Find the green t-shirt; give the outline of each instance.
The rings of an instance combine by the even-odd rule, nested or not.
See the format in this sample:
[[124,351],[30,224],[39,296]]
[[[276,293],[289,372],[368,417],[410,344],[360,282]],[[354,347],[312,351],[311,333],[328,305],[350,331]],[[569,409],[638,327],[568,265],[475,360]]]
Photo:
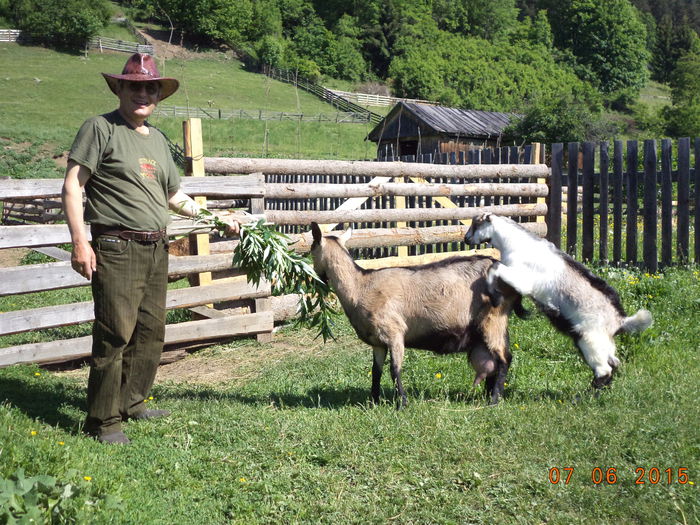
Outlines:
[[81,127],[71,148],[69,158],[90,170],[92,174],[85,186],[87,198],[84,217],[87,223],[139,231],[155,231],[163,228],[169,223],[168,194],[177,191],[180,185],[179,173],[172,159],[165,137],[156,128],[149,126],[149,135],[144,135],[134,130],[117,111],[88,119]]

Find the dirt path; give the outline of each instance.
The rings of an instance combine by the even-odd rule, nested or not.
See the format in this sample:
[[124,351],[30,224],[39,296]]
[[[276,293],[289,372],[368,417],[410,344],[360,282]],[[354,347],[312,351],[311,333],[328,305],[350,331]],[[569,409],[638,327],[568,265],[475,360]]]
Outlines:
[[[146,29],[138,31],[145,38],[148,43],[154,47],[155,57],[162,59],[170,59],[174,58],[183,59],[195,58],[207,55],[211,56],[211,52],[203,53],[180,45],[179,36],[177,32],[173,32],[172,38],[169,30],[163,30]],[[226,53],[232,53],[230,50]]]
[[10,248],[6,249],[0,249],[0,268],[2,268],[18,266],[23,258],[30,250],[26,248]]

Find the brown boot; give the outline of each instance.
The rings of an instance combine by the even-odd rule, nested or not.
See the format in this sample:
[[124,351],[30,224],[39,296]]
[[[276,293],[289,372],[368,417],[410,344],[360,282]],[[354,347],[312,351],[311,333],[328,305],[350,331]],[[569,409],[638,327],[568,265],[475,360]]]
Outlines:
[[112,444],[129,444],[130,442],[127,436],[121,431],[111,433],[97,436],[96,438],[99,442],[103,443]]

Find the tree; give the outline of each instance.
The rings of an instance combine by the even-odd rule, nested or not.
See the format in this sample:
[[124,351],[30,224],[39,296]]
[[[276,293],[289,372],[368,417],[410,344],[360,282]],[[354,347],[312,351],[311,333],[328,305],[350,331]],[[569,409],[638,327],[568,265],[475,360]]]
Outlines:
[[656,40],[651,65],[652,78],[664,83],[668,83],[679,59],[682,55],[688,52],[697,36],[694,30],[685,22],[679,25],[674,24],[672,17],[669,15],[664,15],[658,24],[656,32]]
[[50,47],[78,50],[83,47],[88,39],[96,34],[108,22],[110,14],[110,8],[104,0],[19,0],[14,3],[14,8],[12,16],[17,28],[34,40]]
[[328,51],[328,62],[333,65],[338,77],[354,81],[360,80],[367,73],[367,66],[361,52],[359,38],[360,30],[357,26],[356,21],[353,17],[346,14],[341,17],[336,24],[333,32],[335,39],[331,41]]
[[546,47],[520,40],[512,44],[508,42],[493,43],[479,38],[467,38],[438,31],[431,39],[400,42],[397,46],[404,51],[391,62],[390,73],[396,92],[402,96],[426,99],[466,108],[499,111],[520,111],[528,100],[558,96],[569,94],[590,104],[596,104],[595,92],[590,86],[578,79],[571,69],[555,63]]
[[432,14],[440,29],[455,33],[483,38],[490,41],[505,37],[515,28],[517,22],[518,10],[515,4],[515,0],[433,0]]
[[688,53],[679,59],[676,68],[671,76],[672,100],[672,106],[665,108],[663,114],[665,119],[668,134],[674,137],[686,136],[695,137],[700,136],[700,45],[695,45],[695,50]]
[[647,79],[648,52],[646,48],[646,28],[637,11],[627,0],[607,0],[603,2],[596,0],[545,0],[556,46],[561,49],[570,51],[579,67],[579,74],[583,79],[591,82],[612,101],[622,96],[624,101],[635,97],[644,85]]
[[206,36],[215,41],[222,42],[235,49],[241,45],[247,38],[251,31],[251,21],[253,17],[253,5],[251,0],[209,0],[206,4],[206,9],[201,13],[205,16],[200,17],[196,26],[197,32]]
[[531,103],[525,110],[524,114],[507,127],[504,133],[504,140],[516,140],[524,142],[542,142],[546,143],[586,141],[595,140],[606,140],[613,136],[616,129],[601,118],[599,114],[583,101],[572,96],[565,94],[557,97],[541,97]]

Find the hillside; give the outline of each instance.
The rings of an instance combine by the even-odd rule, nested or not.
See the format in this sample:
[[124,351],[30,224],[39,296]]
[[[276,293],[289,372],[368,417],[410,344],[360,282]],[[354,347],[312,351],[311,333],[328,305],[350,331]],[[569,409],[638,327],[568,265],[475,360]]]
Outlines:
[[[120,72],[127,55],[123,53],[66,54],[44,48],[4,43],[0,46],[0,88],[3,94],[0,104],[0,145],[4,150],[0,160],[0,176],[50,177],[63,175],[60,158],[68,149],[80,124],[90,116],[110,111],[116,107],[117,99],[109,90],[100,72]],[[166,101],[169,105],[211,108],[258,110],[311,114],[336,114],[335,108],[292,86],[244,70],[241,63],[220,52],[191,53],[185,58],[159,59],[161,74],[177,77],[181,83],[181,89]],[[363,142],[370,126],[351,124],[238,120],[205,121],[203,125],[206,155],[260,156],[355,159],[373,155],[373,145]],[[175,142],[182,143],[182,118],[153,118],[152,123],[162,129]],[[60,160],[57,169],[52,157]]]

